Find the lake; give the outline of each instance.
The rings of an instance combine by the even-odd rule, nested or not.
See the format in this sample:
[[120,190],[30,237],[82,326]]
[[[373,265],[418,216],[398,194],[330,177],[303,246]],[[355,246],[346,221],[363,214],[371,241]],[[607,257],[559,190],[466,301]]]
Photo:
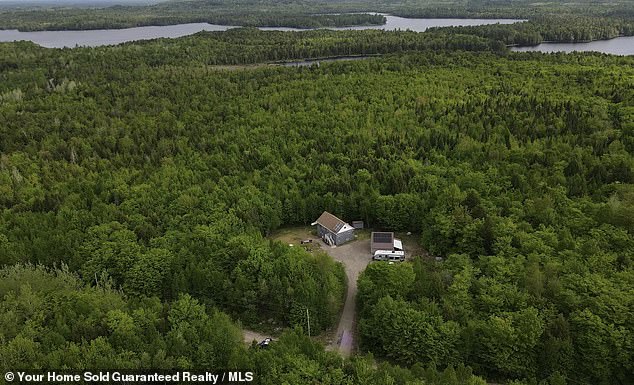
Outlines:
[[617,55],[634,55],[634,36],[629,36],[627,37],[620,37],[608,40],[603,40],[584,43],[543,43],[535,46],[525,47],[512,47],[511,50],[517,52],[527,52],[532,51],[547,52],[573,52],[577,51],[582,52],[593,51]]
[[[0,30],[0,42],[27,40],[48,48],[57,48],[81,46],[97,46],[119,44],[125,42],[161,38],[175,38],[190,35],[204,30],[209,31],[223,31],[237,27],[202,23],[183,24],[166,26],[152,26],[121,29],[74,31],[50,31],[22,32],[15,30]],[[365,26],[334,28],[329,28],[336,30],[359,30],[370,29],[393,30],[410,30],[418,32],[422,32],[432,27],[483,25],[496,23],[505,24],[515,23],[522,20],[502,19],[425,19],[407,18],[385,15],[387,20],[386,24],[377,26]],[[262,27],[261,30],[297,31],[301,29],[277,27]]]
[[[0,42],[27,40],[48,48],[57,48],[81,46],[97,46],[118,44],[132,41],[162,38],[175,38],[190,35],[202,31],[225,31],[238,26],[219,25],[204,23],[190,23],[166,26],[153,26],[119,29],[76,31],[50,31],[22,32],[15,30],[0,30]],[[335,30],[364,30],[368,29],[391,30],[410,30],[418,32],[423,32],[432,27],[463,26],[468,26],[492,24],[509,24],[523,21],[510,19],[440,19],[418,18],[404,18],[385,14],[387,24],[381,25],[329,28]],[[544,52],[560,52],[593,51],[618,55],[634,55],[634,37],[619,37],[614,39],[582,43],[544,43],[529,47],[512,47],[511,50],[517,52],[537,51]],[[300,31],[303,29],[278,27],[261,27],[260,30],[294,31]]]
[[216,25],[204,23],[191,23],[166,26],[152,26],[123,29],[94,30],[80,31],[48,31],[22,32],[15,30],[0,30],[0,42],[27,40],[48,48],[57,48],[81,46],[97,46],[119,44],[125,42],[169,37],[174,38],[190,35],[204,30],[209,31],[223,31],[236,27]]

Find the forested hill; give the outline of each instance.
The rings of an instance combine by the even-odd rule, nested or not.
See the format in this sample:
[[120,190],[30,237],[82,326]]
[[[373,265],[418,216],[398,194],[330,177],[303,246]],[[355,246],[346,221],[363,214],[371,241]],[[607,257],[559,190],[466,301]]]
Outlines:
[[93,29],[105,26],[112,28],[156,24],[160,25],[200,21],[229,25],[252,26],[278,25],[305,27],[353,25],[382,23],[382,17],[370,17],[377,13],[386,13],[402,17],[505,18],[531,19],[535,17],[558,15],[603,17],[616,18],[621,17],[632,18],[633,0],[607,1],[582,0],[574,2],[561,1],[535,2],[530,0],[494,1],[473,0],[456,2],[433,0],[296,0],[289,1],[271,0],[171,0],[143,6],[122,6],[101,7],[94,5],[91,10],[67,6],[30,7],[26,6],[4,9],[0,25],[4,27],[11,25],[25,30],[70,29]]
[[[119,363],[124,367],[255,367],[263,373],[261,383],[279,383],[267,373],[286,373],[289,384],[434,384],[483,383],[469,371],[495,382],[570,384],[631,384],[634,377],[634,58],[591,54],[516,54],[425,49],[364,60],[301,68],[263,66],[229,72],[212,64],[267,59],[275,52],[289,58],[288,48],[325,50],[355,41],[363,48],[382,35],[387,42],[408,41],[408,33],[267,32],[244,30],[110,47],[52,50],[25,43],[0,43],[0,315],[0,369],[8,370],[19,364],[34,367],[83,367]],[[371,359],[345,361],[302,336],[308,310],[313,334],[331,328],[341,307],[346,283],[342,267],[324,254],[310,254],[265,238],[273,229],[312,222],[324,210],[386,230],[410,231],[438,261],[419,258],[399,266],[372,264],[359,281],[361,349],[389,362],[374,369]],[[246,325],[269,323],[296,328],[271,351],[245,350],[225,313]],[[268,37],[274,43],[257,48]]]
[[184,23],[204,22],[224,25],[311,28],[385,24],[385,17],[374,12],[370,13],[357,12],[349,13],[338,13],[337,8],[308,0],[285,1],[273,0],[260,1],[248,0],[223,0],[219,1],[199,0],[190,1],[168,1],[146,6],[113,6],[101,8],[53,7],[43,8],[19,8],[0,10],[0,28],[16,28],[24,31],[41,30],[79,30],[121,28],[155,25],[170,25]]
[[622,36],[634,36],[634,18],[619,16],[610,17],[582,16],[566,14],[555,14],[557,15],[538,16],[534,17],[528,22],[505,25],[488,25],[468,27],[449,27],[437,29],[440,32],[464,35],[473,35],[490,39],[500,42],[506,45],[513,45],[526,46],[539,44],[545,41],[552,42],[584,42],[610,39]]

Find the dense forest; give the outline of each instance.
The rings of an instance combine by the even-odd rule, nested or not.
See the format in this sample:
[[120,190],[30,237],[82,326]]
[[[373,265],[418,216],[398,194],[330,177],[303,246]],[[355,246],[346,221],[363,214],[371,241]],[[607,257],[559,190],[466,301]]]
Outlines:
[[335,3],[330,6],[323,6],[319,3],[308,0],[289,1],[269,0],[264,1],[246,0],[224,0],[218,1],[195,0],[191,1],[170,1],[144,6],[127,6],[119,5],[103,8],[53,7],[44,8],[23,7],[0,10],[0,28],[16,28],[22,30],[74,30],[133,27],[152,25],[169,25],[182,23],[203,22],[226,25],[247,26],[277,26],[303,28],[338,27],[360,25],[385,24],[385,17],[379,14],[358,12],[351,8],[345,8],[353,13],[341,13]]
[[6,27],[10,25],[26,30],[64,29],[93,29],[101,25],[110,25],[115,28],[143,25],[150,23],[170,23],[205,21],[222,24],[248,26],[263,26],[269,23],[291,22],[298,26],[334,26],[342,24],[354,25],[379,22],[382,18],[368,18],[377,13],[386,13],[402,17],[501,18],[531,19],[538,16],[561,15],[616,18],[623,17],[632,18],[632,0],[603,0],[599,1],[583,0],[572,2],[559,1],[537,2],[530,0],[478,0],[456,1],[429,0],[259,0],[170,0],[148,5],[119,5],[107,7],[92,6],[80,7],[59,6],[55,7],[47,6],[32,7],[26,6],[3,9],[0,26]]
[[129,28],[134,27],[171,25],[185,23],[207,23],[225,25],[306,28],[340,27],[366,25],[381,25],[385,23],[385,17],[377,14],[335,14],[313,15],[289,11],[282,9],[275,13],[265,12],[257,13],[237,12],[233,10],[227,13],[213,9],[208,11],[196,7],[179,12],[175,10],[164,10],[160,8],[155,11],[148,12],[145,8],[133,7],[115,6],[106,9],[76,8],[54,8],[45,10],[35,9],[10,9],[0,13],[0,26],[4,29],[12,28],[24,31],[49,30],[83,30]]
[[[483,37],[443,32],[418,33],[409,31],[400,31],[394,32],[378,30],[356,31],[334,31],[326,30],[304,31],[290,34],[278,31],[269,31],[264,33],[254,28],[239,28],[220,33],[216,32],[200,32],[193,36],[180,39],[164,39],[160,45],[153,42],[142,42],[122,45],[104,50],[84,50],[84,54],[98,52],[109,53],[102,60],[125,60],[121,65],[131,68],[138,65],[182,65],[183,63],[215,65],[225,64],[229,65],[292,61],[307,58],[376,55],[413,51],[452,50],[506,52],[507,48],[501,42]],[[4,65],[17,66],[20,58],[11,52],[7,52]],[[143,45],[144,57],[136,57],[135,52],[139,50],[139,45]]]
[[554,42],[583,42],[609,39],[621,36],[634,36],[634,18],[617,18],[557,15],[533,17],[529,22],[518,23],[510,25],[499,24],[470,27],[448,27],[437,30],[447,33],[453,33],[461,35],[474,35],[499,41],[507,45],[514,45],[527,46],[539,44],[545,41]]
[[335,353],[324,351],[323,346],[307,337],[300,329],[287,331],[267,350],[246,346],[242,341],[241,332],[226,315],[216,310],[210,310],[188,295],[183,295],[168,304],[161,303],[157,298],[131,299],[105,283],[90,287],[84,285],[76,276],[64,269],[51,270],[30,266],[14,266],[0,270],[0,326],[0,371],[40,368],[108,370],[116,369],[206,369],[243,370],[247,367],[256,374],[254,383],[264,385],[287,384],[374,385],[402,384],[415,385],[486,385],[485,381],[474,375],[470,369],[460,365],[439,370],[432,365],[415,367],[410,370],[385,363],[376,366],[371,357],[357,357],[345,361]]
[[[253,367],[261,384],[280,383],[279,374],[290,384],[482,384],[484,380],[518,384],[633,384],[634,372],[634,58],[592,54],[510,54],[490,38],[470,35],[475,46],[440,44],[446,32],[420,33],[371,31],[286,33],[239,30],[97,48],[45,49],[29,43],[0,43],[0,364],[4,370],[20,366],[156,368]],[[276,228],[311,223],[324,209],[384,230],[411,231],[430,254],[399,265],[372,264],[359,280],[361,350],[372,355],[344,360],[304,335],[307,311],[315,334],[331,328],[341,307],[346,284],[342,266],[323,254],[313,254],[267,239]],[[215,65],[256,63],[319,55],[375,52],[392,52],[384,57],[299,68],[265,65],[244,68]],[[238,326],[263,322],[290,327],[269,350],[243,346]]]

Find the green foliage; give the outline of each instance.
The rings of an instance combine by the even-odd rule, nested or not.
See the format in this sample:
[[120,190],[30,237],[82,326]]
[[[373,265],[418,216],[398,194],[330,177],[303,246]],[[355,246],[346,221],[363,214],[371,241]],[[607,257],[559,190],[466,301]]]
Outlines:
[[169,1],[147,6],[125,6],[117,5],[103,8],[91,7],[7,7],[3,9],[0,5],[0,25],[4,28],[18,29],[24,31],[47,30],[82,30],[124,28],[154,25],[169,25],[185,23],[208,23],[226,25],[308,28],[378,25],[385,23],[385,17],[379,14],[357,13],[336,14],[333,7],[332,12],[309,1],[297,1],[291,2],[242,0],[238,1],[221,0],[221,1],[191,0],[187,1]]
[[[345,361],[336,353],[324,351],[323,347],[297,331],[289,331],[284,334],[267,349],[251,350],[255,372],[260,374],[257,381],[262,384],[313,384],[318,383],[338,385],[358,384],[362,385],[386,385],[393,384],[416,385],[438,385],[459,384],[480,385],[487,384],[481,378],[473,375],[470,369],[462,366],[448,368],[443,371],[438,371],[434,366],[429,366],[426,370],[408,369],[384,363],[377,364],[371,356],[356,356]],[[450,377],[454,381],[449,383]]]
[[[5,266],[0,284],[2,328],[1,363],[49,367],[193,367],[210,363],[244,364],[234,329],[216,307],[248,324],[270,320],[303,328],[306,308],[317,331],[331,327],[342,304],[345,278],[342,266],[325,257],[264,239],[277,226],[310,223],[326,208],[349,220],[359,218],[378,228],[412,231],[433,257],[397,265],[372,264],[359,280],[361,346],[413,369],[372,369],[367,362],[349,363],[302,342],[289,342],[291,354],[262,358],[277,363],[270,373],[289,375],[287,383],[345,383],[353,374],[367,382],[460,383],[459,365],[464,363],[491,380],[631,384],[634,325],[632,208],[634,193],[632,58],[592,54],[556,55],[429,51],[301,68],[272,67],[228,71],[209,64],[254,62],[348,49],[397,51],[400,43],[408,47],[443,39],[444,33],[417,36],[408,33],[319,31],[296,34],[243,30],[95,49],[47,50],[25,43],[0,44],[0,95],[12,94],[0,102],[0,262]],[[69,272],[48,272],[12,266],[19,262],[68,267]],[[473,37],[490,50],[488,39]],[[275,44],[258,48],[266,38]]]
[[597,17],[597,15],[577,15],[573,13],[546,15],[531,18],[528,22],[506,25],[500,24],[471,27],[453,27],[441,29],[444,31],[460,34],[475,35],[500,41],[507,45],[518,45],[522,46],[539,44],[545,41],[554,42],[582,42],[611,39],[620,36],[631,36],[634,32],[634,19],[617,17]]
[[460,334],[459,326],[452,322],[444,323],[441,314],[423,309],[419,310],[402,300],[394,300],[388,296],[380,299],[378,303],[372,307],[372,312],[363,322],[360,326],[360,332],[364,338],[364,343],[366,348],[399,363],[410,365],[421,361],[446,366],[457,362],[456,344]]
[[[439,380],[423,382],[423,374],[382,363],[377,367],[371,357],[357,357],[344,361],[337,353],[324,351],[324,347],[297,330],[288,330],[266,350],[256,346],[249,348],[242,342],[242,333],[224,313],[207,308],[189,295],[184,295],[170,303],[162,303],[156,299],[133,300],[108,287],[87,287],[74,275],[65,270],[48,270],[42,267],[16,265],[0,270],[0,370],[39,369],[53,368],[94,370],[99,369],[155,369],[170,370],[181,369],[208,370],[212,368],[254,371],[255,384],[312,384],[316,382],[331,384],[443,384],[448,371],[441,373],[430,367],[424,374]],[[481,384],[482,380],[472,374],[469,368],[459,367],[451,376],[461,379],[460,384]]]
[[358,295],[360,304],[372,306],[376,304],[378,300],[384,297],[399,298],[407,298],[411,291],[411,287],[415,279],[415,274],[410,264],[400,264],[392,265],[385,263],[376,263],[369,265],[359,278],[358,283]]
[[89,369],[128,368],[172,368],[232,367],[238,364],[245,353],[240,330],[233,325],[227,316],[215,311],[208,315],[206,308],[186,294],[174,302],[168,311],[156,298],[133,302],[108,286],[87,287],[74,275],[65,270],[47,270],[41,267],[15,265],[0,270],[0,289],[2,316],[0,320],[0,355],[1,369],[6,370],[44,368],[85,368]]

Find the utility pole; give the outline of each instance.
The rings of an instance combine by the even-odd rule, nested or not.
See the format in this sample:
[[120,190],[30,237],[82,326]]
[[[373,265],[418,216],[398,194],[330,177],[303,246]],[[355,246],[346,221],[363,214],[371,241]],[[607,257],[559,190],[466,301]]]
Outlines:
[[308,334],[310,338],[311,336],[310,321],[309,312],[308,308],[306,308],[307,319],[308,327]]

